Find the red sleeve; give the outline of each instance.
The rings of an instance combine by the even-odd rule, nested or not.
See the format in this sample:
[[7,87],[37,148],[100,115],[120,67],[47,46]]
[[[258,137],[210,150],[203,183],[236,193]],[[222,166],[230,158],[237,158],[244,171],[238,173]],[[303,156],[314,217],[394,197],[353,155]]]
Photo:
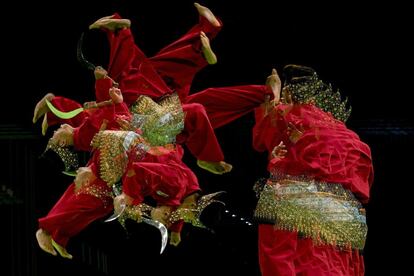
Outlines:
[[264,113],[264,109],[261,107],[255,109],[255,116],[256,124],[254,125],[253,132],[253,148],[258,151],[261,152],[265,151],[267,149],[265,145],[265,136],[263,130],[265,127],[269,125],[269,116],[265,116]]
[[76,150],[89,151],[92,149],[90,145],[93,138],[95,134],[99,131],[104,120],[111,122],[114,120],[115,113],[114,110],[114,105],[109,105],[111,106],[102,107],[93,112],[80,126],[74,129],[73,138],[74,146]]
[[256,123],[253,129],[253,145],[254,149],[260,152],[267,151],[271,152],[276,145],[285,140],[285,136],[286,124],[283,111],[284,113],[285,106],[281,105],[277,105],[272,111],[267,114],[264,113],[264,109],[262,106],[255,109],[255,115]]
[[113,83],[111,79],[109,78],[103,78],[95,81],[95,93],[96,101],[99,102],[105,101],[110,99],[109,90],[112,87]]

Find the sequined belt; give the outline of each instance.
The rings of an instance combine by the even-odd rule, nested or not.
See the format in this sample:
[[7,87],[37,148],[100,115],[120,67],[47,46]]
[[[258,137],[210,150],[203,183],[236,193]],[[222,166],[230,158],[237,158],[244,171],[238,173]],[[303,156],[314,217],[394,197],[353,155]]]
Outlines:
[[259,193],[259,200],[253,217],[260,223],[273,223],[277,229],[297,232],[304,237],[312,238],[315,243],[320,244],[328,244],[346,248],[364,249],[367,230],[365,211],[360,203],[351,192],[343,188],[341,184],[326,183],[295,177],[272,177],[263,183]]

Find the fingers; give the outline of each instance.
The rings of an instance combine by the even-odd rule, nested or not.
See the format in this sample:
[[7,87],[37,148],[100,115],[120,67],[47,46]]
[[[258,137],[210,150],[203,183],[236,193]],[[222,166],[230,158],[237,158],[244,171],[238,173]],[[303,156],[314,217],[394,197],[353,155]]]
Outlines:
[[286,147],[283,142],[282,140],[277,146],[275,146],[271,153],[274,158],[278,157],[279,158],[284,158],[287,153]]
[[124,102],[123,101],[123,98],[122,93],[120,89],[115,87],[113,87],[109,89],[109,93],[112,100],[115,104]]
[[127,120],[121,117],[118,117],[115,119],[118,124],[121,128],[123,130],[127,130],[131,129],[130,122]]

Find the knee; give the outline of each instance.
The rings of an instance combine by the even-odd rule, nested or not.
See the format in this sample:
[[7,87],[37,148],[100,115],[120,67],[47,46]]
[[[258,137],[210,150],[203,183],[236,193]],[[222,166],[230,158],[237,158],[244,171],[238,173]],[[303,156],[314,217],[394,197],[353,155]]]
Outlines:
[[183,110],[186,114],[190,116],[195,115],[199,115],[201,114],[206,115],[206,111],[203,105],[198,103],[190,103],[192,104],[187,104],[183,105]]

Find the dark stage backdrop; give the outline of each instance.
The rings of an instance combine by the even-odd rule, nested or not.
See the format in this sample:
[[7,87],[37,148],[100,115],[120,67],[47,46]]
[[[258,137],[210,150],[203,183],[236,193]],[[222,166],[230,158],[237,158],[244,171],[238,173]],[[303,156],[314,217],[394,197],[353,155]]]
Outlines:
[[[207,192],[225,190],[228,194],[224,197],[229,213],[222,212],[222,222],[213,225],[214,233],[190,228],[184,230],[183,244],[177,248],[168,247],[165,254],[158,256],[158,235],[151,229],[131,225],[129,237],[115,224],[95,223],[73,240],[68,249],[76,255],[73,261],[50,257],[37,248],[35,239],[36,219],[46,214],[72,179],[59,174],[60,164],[52,159],[38,159],[48,140],[40,135],[40,122],[33,126],[31,121],[34,105],[47,91],[83,102],[93,99],[93,75],[76,62],[76,43],[81,33],[96,19],[117,11],[124,17],[132,19],[132,29],[137,43],[148,56],[152,56],[160,49],[177,38],[197,22],[198,17],[191,1],[103,1],[98,1],[12,2],[7,10],[3,11],[2,36],[2,105],[0,118],[1,148],[3,159],[0,201],[2,224],[2,250],[7,258],[0,261],[0,275],[72,275],[85,272],[91,275],[121,275],[132,271],[136,275],[177,275],[258,275],[256,226],[247,224],[239,218],[250,219],[255,205],[255,198],[251,188],[256,179],[265,176],[266,156],[252,151],[250,131],[254,123],[252,114],[216,131],[226,156],[226,160],[234,165],[234,171],[224,176],[211,175],[197,168],[192,156],[185,156],[185,160],[198,176],[202,187]],[[348,123],[372,148],[376,175],[368,211],[369,233],[365,252],[367,275],[380,275],[384,270],[403,271],[409,267],[401,254],[401,246],[409,235],[404,210],[408,210],[412,191],[411,163],[401,159],[413,156],[414,137],[411,94],[412,88],[403,84],[410,79],[410,54],[408,9],[398,5],[364,4],[360,1],[339,1],[322,3],[311,1],[226,1],[203,1],[224,23],[223,29],[211,44],[219,60],[218,64],[206,68],[194,80],[192,91],[197,91],[210,87],[246,84],[262,84],[273,68],[280,70],[288,63],[304,64],[315,68],[323,79],[330,82],[348,98],[354,110]],[[108,53],[106,38],[100,31],[87,31],[84,53],[92,62],[106,66]]]

